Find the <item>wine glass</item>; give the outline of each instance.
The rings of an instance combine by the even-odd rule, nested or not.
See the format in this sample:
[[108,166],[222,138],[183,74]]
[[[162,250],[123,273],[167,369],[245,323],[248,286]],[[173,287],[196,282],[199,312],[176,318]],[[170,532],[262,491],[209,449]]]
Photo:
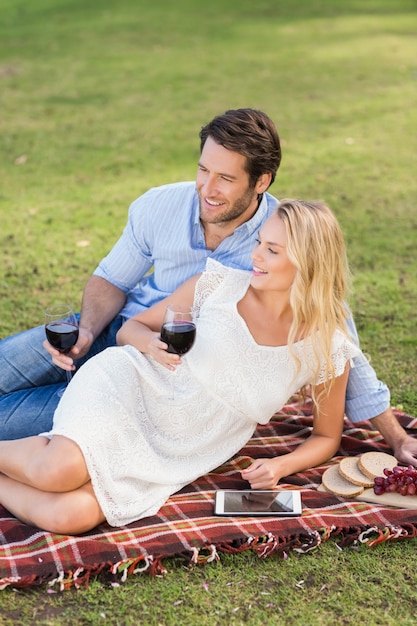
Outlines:
[[[67,354],[76,343],[78,339],[79,332],[78,321],[74,312],[70,306],[65,304],[59,304],[48,307],[45,311],[45,331],[47,339],[53,347],[63,354]],[[72,375],[71,371],[66,370],[67,384],[71,381]],[[60,390],[57,395],[61,396],[64,390]]]
[[[194,343],[196,334],[196,327],[193,308],[185,305],[169,305],[166,310],[161,330],[161,340],[168,344],[168,352],[180,355],[186,354],[192,347]],[[171,400],[174,400],[174,391],[175,379],[172,378]]]

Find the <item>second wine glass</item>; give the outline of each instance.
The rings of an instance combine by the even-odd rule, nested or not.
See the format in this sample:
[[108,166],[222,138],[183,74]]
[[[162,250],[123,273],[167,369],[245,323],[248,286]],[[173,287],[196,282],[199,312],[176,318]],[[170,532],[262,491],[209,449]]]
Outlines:
[[[192,306],[181,305],[169,305],[166,310],[161,330],[161,340],[168,344],[168,352],[180,355],[186,354],[192,347],[194,343],[196,335],[196,327],[194,313]],[[175,378],[173,377],[172,381],[171,396],[171,400],[175,400],[174,393]]]
[[[79,331],[78,320],[70,305],[60,304],[48,307],[45,311],[45,331],[47,339],[52,346],[62,354],[67,354],[76,343],[78,339]],[[72,375],[70,371],[66,370],[67,383],[71,381]],[[61,389],[58,393],[59,397],[64,393]]]

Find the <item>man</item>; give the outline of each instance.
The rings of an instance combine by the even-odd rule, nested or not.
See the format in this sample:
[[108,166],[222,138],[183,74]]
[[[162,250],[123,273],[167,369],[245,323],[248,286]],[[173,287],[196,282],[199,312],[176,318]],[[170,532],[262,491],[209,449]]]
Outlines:
[[[79,367],[90,357],[115,343],[115,335],[124,321],[169,294],[188,277],[202,271],[209,256],[224,264],[244,269],[252,269],[250,253],[260,227],[277,205],[277,200],[266,191],[273,182],[281,160],[280,140],[274,124],[263,112],[251,109],[229,110],[214,119],[200,131],[201,151],[196,181],[171,184],[149,190],[130,205],[128,221],[121,237],[109,254],[102,260],[86,285],[82,299],[79,340],[68,356],[62,356],[44,340],[44,330],[42,326],[0,341],[0,439],[10,439],[37,434],[51,428],[54,411],[59,399],[57,392],[63,385],[65,369],[75,369],[73,358]],[[389,405],[390,396],[387,387],[377,380],[375,373],[363,355],[355,359],[355,367],[350,371],[346,401],[346,413],[353,422],[371,419],[401,462],[417,465],[417,441],[406,435],[393,415]],[[357,340],[355,324],[349,319],[351,335]],[[46,350],[52,355],[53,365]]]

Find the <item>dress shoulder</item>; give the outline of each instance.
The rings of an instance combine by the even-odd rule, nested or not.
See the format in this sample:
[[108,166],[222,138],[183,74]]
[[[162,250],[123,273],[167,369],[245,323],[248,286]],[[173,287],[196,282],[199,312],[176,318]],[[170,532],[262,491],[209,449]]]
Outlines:
[[225,281],[230,279],[234,281],[247,280],[248,272],[243,270],[240,270],[226,266],[213,259],[208,259],[206,263],[205,269],[198,280],[195,287],[193,308],[198,316],[201,307],[209,296],[221,286]]
[[[360,354],[361,350],[338,329],[333,336],[331,348],[331,360],[334,367],[334,376],[337,377],[343,374],[348,361],[353,366],[352,359]],[[326,369],[323,361],[318,378],[315,383],[317,385],[324,383],[327,379],[326,374]]]

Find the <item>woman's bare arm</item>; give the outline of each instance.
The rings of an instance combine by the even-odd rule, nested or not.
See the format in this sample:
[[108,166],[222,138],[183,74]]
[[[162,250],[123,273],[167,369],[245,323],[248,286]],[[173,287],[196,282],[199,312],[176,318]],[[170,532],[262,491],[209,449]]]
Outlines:
[[[349,368],[347,363],[344,373],[336,378],[330,392],[320,400],[318,408],[314,409],[313,429],[309,438],[301,444],[291,453],[270,459],[255,459],[250,467],[242,471],[242,478],[249,481],[252,489],[270,489],[276,486],[277,482],[283,477],[314,467],[323,463],[333,456],[339,447],[343,429],[344,411],[346,390]],[[320,385],[316,390],[318,396],[324,386]]]

